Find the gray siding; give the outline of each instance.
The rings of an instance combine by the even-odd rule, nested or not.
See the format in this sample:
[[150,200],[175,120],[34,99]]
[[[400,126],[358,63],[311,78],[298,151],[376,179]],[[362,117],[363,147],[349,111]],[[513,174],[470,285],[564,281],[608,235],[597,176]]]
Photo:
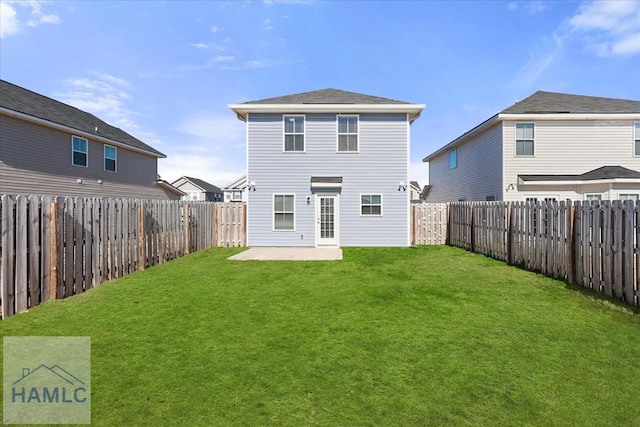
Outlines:
[[468,201],[485,201],[487,196],[494,196],[496,200],[502,200],[502,159],[502,124],[497,124],[470,141],[464,143],[457,147],[458,166],[449,170],[449,153],[445,152],[429,162],[429,184],[432,186],[427,198],[427,202],[446,202],[464,199]]
[[[117,147],[117,171],[112,172],[104,170],[104,143],[88,140],[88,166],[84,167],[71,165],[71,138],[72,134],[2,115],[0,119],[0,193],[15,194],[43,194],[68,196],[126,197],[163,199],[178,198],[177,194],[169,193],[155,184],[157,176],[157,158]],[[81,185],[76,181],[82,180]],[[102,179],[102,184],[97,183]]]
[[[281,114],[250,114],[247,122],[248,142],[248,180],[256,182],[256,190],[248,193],[248,246],[315,246],[315,198],[310,186],[310,176],[343,176],[342,190],[339,195],[340,215],[339,245],[344,246],[407,246],[409,242],[408,229],[408,203],[409,192],[398,192],[398,182],[408,183],[408,124],[406,114],[361,114],[359,121],[359,153],[337,153],[337,127],[335,114],[307,114],[305,122],[305,153],[283,152],[283,123]],[[295,194],[295,231],[273,231],[273,219],[272,208],[273,194]],[[360,216],[360,194],[382,194],[383,215],[378,217]],[[307,206],[308,195],[311,201]]]

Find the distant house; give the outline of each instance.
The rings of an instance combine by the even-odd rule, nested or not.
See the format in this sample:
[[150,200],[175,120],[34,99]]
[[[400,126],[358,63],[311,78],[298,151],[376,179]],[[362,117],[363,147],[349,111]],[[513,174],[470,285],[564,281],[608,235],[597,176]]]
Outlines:
[[182,176],[170,184],[185,193],[181,200],[200,201],[204,201],[223,202],[223,191],[218,187],[200,179],[186,176]]
[[243,175],[238,178],[223,188],[224,198],[225,202],[247,202],[247,175]]
[[626,199],[638,200],[640,196],[640,101],[575,95],[538,91],[529,97],[503,110],[423,159],[429,163],[429,189],[427,202],[503,200],[517,201],[536,200],[583,200]]
[[419,116],[425,106],[373,96],[333,89],[315,91],[230,105],[237,117],[246,122],[248,199],[247,206],[247,237],[249,246],[409,246],[410,240],[409,193],[408,189],[410,126]]
[[157,160],[165,155],[120,129],[110,125],[91,114],[0,79],[0,194],[38,194],[66,196],[117,197],[159,199],[178,199],[184,194],[157,176]]
[[410,200],[413,202],[421,201],[421,196],[422,190],[418,182],[416,181],[410,181],[409,192],[410,190]]

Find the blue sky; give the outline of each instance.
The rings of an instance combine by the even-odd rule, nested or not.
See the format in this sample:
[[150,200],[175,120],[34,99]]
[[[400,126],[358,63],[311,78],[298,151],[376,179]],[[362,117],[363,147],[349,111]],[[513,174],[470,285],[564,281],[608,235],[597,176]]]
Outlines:
[[420,159],[501,110],[539,90],[640,100],[640,1],[445,1],[260,1],[109,1],[19,2],[0,0],[0,78],[88,111],[134,135],[169,156],[159,161],[159,174],[170,182],[182,175],[195,176],[222,187],[245,171],[244,126],[228,108],[228,104],[331,87],[428,105],[411,130],[411,178],[427,183],[427,167]]

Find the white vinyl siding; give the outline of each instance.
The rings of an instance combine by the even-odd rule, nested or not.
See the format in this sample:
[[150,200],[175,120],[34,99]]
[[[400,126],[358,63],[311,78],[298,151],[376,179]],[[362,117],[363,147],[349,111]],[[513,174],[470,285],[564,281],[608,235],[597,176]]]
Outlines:
[[535,125],[532,123],[516,123],[516,156],[533,156],[535,152],[534,133],[535,135]]
[[370,216],[375,215],[379,216],[382,215],[382,196],[379,194],[370,194],[366,195],[361,195],[361,215],[366,216]]
[[284,152],[305,152],[305,115],[283,115],[284,137]]
[[273,199],[273,230],[283,230],[290,231],[295,230],[295,195],[279,194],[274,194]]
[[104,167],[105,171],[116,172],[117,168],[117,148],[109,145],[104,145]]
[[72,136],[72,164],[78,166],[82,166],[86,167],[88,164],[88,143],[87,139],[75,136]]
[[338,152],[358,152],[358,115],[337,115],[338,127]]

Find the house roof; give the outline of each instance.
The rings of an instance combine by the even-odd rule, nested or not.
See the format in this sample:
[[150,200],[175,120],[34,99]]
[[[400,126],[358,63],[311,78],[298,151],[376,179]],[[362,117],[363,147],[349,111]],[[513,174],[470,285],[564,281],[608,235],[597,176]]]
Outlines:
[[249,101],[242,104],[409,104],[409,103],[401,101],[358,93],[330,88],[326,89],[318,90],[254,101]]
[[418,182],[416,181],[410,181],[410,185],[411,185],[419,189],[421,188]]
[[230,104],[229,108],[235,112],[240,120],[245,121],[248,113],[404,113],[409,114],[410,123],[418,118],[421,112],[425,108],[425,104],[416,104],[375,96],[335,89],[328,88],[318,90],[246,102],[238,104]]
[[562,113],[585,114],[609,114],[640,113],[640,101],[599,97],[568,94],[540,91],[538,91],[530,96],[501,111],[504,114],[539,114]]
[[194,177],[184,176],[176,180],[171,184],[174,185],[181,179],[187,180],[201,189],[206,192],[213,193],[221,193],[222,191],[220,188],[205,181]]
[[563,181],[588,181],[599,180],[622,179],[640,179],[640,172],[620,166],[604,166],[581,174],[565,175],[518,175],[519,179],[525,182],[554,181],[552,182]]
[[28,117],[42,120],[51,124],[79,131],[88,136],[93,137],[107,139],[113,142],[145,152],[156,157],[166,157],[165,155],[124,131],[107,123],[93,115],[84,111],[0,79],[0,106],[4,112],[12,111],[18,113],[20,117],[24,118]]
[[[586,115],[590,119],[609,119],[613,117],[640,120],[640,101],[578,95],[540,91],[538,91],[530,96],[506,108],[427,156],[422,161],[427,162],[434,158],[472,138],[503,120],[524,119],[533,119],[538,118],[548,120],[560,120],[575,119],[577,115]],[[569,114],[575,115],[570,118]]]
[[224,190],[241,190],[247,187],[247,177],[246,175],[242,175],[235,180],[224,187]]

